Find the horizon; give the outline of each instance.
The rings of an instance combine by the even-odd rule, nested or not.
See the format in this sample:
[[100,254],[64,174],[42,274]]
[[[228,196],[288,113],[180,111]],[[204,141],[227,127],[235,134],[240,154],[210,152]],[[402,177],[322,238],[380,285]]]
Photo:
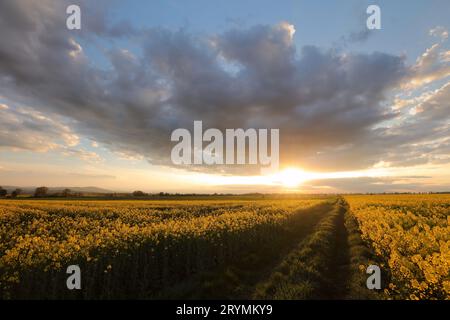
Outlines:
[[[290,191],[284,190],[277,192],[241,192],[233,193],[219,192],[207,193],[185,192],[167,192],[163,190],[159,191],[150,191],[134,189],[127,190],[107,189],[96,186],[80,186],[76,187],[72,186],[47,186],[43,185],[31,186],[20,186],[0,185],[0,188],[11,191],[17,189],[21,189],[21,195],[31,195],[37,188],[46,187],[49,189],[48,197],[59,196],[59,191],[68,190],[74,193],[67,196],[92,197],[87,194],[94,194],[93,198],[98,197],[106,196],[110,194],[123,195],[131,195],[135,192],[143,192],[144,195],[135,197],[138,201],[140,197],[150,197],[163,195],[166,196],[234,196],[259,195],[302,196],[321,195],[319,196],[342,195],[355,195],[360,194],[364,195],[399,194],[450,194],[450,190],[438,191],[419,191],[389,192],[379,191],[381,192],[366,192],[362,191],[356,192],[328,192],[306,193],[299,191]],[[31,193],[23,192],[27,190],[32,191]],[[96,192],[88,189],[98,189]],[[9,197],[11,192],[7,193]]]

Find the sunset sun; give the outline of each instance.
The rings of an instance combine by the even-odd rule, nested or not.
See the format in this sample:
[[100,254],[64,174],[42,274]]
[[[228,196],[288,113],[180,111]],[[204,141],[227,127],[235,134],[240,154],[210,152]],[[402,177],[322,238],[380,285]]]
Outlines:
[[276,179],[283,187],[288,188],[293,188],[297,187],[310,178],[310,174],[300,169],[296,168],[287,168],[276,174]]

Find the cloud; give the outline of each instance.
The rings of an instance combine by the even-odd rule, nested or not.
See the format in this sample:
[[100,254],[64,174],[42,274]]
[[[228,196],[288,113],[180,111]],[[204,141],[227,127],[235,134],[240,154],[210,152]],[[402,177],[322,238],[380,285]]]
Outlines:
[[303,191],[312,192],[319,190],[324,190],[324,192],[367,193],[394,192],[428,192],[432,190],[437,191],[446,191],[450,190],[450,185],[444,185],[436,186],[426,180],[431,177],[404,176],[406,177],[371,177],[349,178],[330,179],[316,180],[305,183],[301,188]]
[[448,58],[450,52],[442,50],[442,43],[436,43],[426,50],[417,60],[415,64],[411,68],[411,74],[408,82],[405,83],[405,89],[412,89],[429,84],[435,81],[443,79],[450,76],[450,62]]
[[12,108],[5,104],[0,104],[0,148],[4,149],[7,148],[15,150],[25,150],[39,153],[53,151],[59,152],[66,156],[78,158],[90,162],[99,162],[102,160],[100,156],[94,152],[88,151],[78,147],[80,140],[79,136],[72,131],[62,120],[59,121],[29,107],[14,107]]
[[71,157],[76,157],[82,160],[90,162],[94,162],[97,163],[102,161],[102,158],[96,153],[91,151],[83,150],[85,149],[66,148],[62,148],[61,153],[66,156]]
[[[447,150],[447,142],[438,140],[448,134],[446,106],[447,88],[420,103],[413,102],[423,110],[401,121],[399,110],[392,110],[389,99],[390,94],[408,86],[412,89],[446,77],[449,71],[447,55],[440,44],[432,47],[412,66],[406,65],[405,58],[381,52],[365,53],[343,52],[334,48],[325,49],[312,46],[297,47],[294,41],[295,27],[286,22],[231,29],[219,34],[205,35],[192,34],[182,29],[174,31],[162,28],[136,29],[126,22],[112,24],[102,6],[82,2],[94,10],[86,10],[90,16],[79,34],[64,29],[64,2],[44,1],[39,3],[20,0],[0,2],[0,95],[16,103],[31,106],[33,110],[49,119],[57,118],[68,119],[66,129],[53,122],[30,115],[18,115],[16,111],[6,114],[0,121],[20,133],[20,137],[12,137],[9,129],[2,138],[2,144],[33,150],[50,150],[56,148],[55,136],[61,138],[67,146],[62,152],[93,161],[100,161],[95,154],[70,148],[71,134],[88,138],[118,154],[137,159],[144,157],[154,164],[170,166],[170,133],[177,128],[192,128],[194,120],[202,120],[205,128],[280,128],[282,165],[296,165],[313,170],[350,170],[370,167],[383,160],[404,166],[433,160],[446,161],[441,155]],[[99,48],[106,67],[98,67],[86,52],[92,47]],[[241,170],[241,167],[200,167],[192,170]],[[126,40],[134,42],[128,49]],[[241,173],[249,173],[246,166]],[[31,124],[24,117],[32,118]]]
[[103,180],[106,179],[116,179],[117,177],[113,175],[99,174],[81,173],[68,173],[68,175],[74,177],[78,178],[97,179]]
[[17,149],[21,149],[39,152],[45,152],[65,146],[74,147],[79,143],[79,137],[67,126],[31,108],[22,107],[20,108],[11,108],[5,104],[1,104],[0,113],[0,147],[11,147]]
[[366,28],[363,29],[358,31],[353,31],[348,34],[349,35],[342,36],[337,44],[339,46],[347,47],[351,44],[359,43],[363,43],[367,41],[374,33],[374,31]]
[[449,34],[447,29],[441,26],[437,26],[434,28],[430,29],[429,34],[432,36],[440,38],[441,40],[445,40],[448,39]]

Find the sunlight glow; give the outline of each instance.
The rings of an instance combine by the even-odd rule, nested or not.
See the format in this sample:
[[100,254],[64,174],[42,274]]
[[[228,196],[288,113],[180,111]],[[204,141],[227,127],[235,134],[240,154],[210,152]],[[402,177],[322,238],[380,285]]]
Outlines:
[[273,179],[275,183],[278,183],[287,188],[292,188],[297,187],[305,181],[312,178],[312,174],[296,168],[287,168],[276,174],[268,178]]
[[[305,171],[299,168],[292,167],[288,167],[274,174],[269,175],[249,176],[227,176],[208,174],[196,174],[195,179],[197,183],[208,185],[239,185],[268,186],[281,187],[287,190],[299,189],[303,183],[311,180],[328,179],[356,178],[361,177],[377,177],[388,176],[390,175],[386,168],[374,168],[366,170],[356,171],[328,172],[311,172]],[[192,177],[187,177],[187,179],[192,179]]]

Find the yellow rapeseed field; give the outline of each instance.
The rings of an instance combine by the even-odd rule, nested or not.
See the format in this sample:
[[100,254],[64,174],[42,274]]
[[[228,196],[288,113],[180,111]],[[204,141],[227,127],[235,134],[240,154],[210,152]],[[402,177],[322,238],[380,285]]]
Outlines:
[[[0,200],[0,298],[68,298],[72,299],[151,298],[221,298],[280,297],[288,299],[326,298],[409,299],[450,299],[450,195],[347,195],[343,197],[305,196],[294,198],[256,198],[235,197],[231,199],[206,198],[202,199],[134,200]],[[366,266],[373,263],[378,264],[383,272],[383,289],[374,293],[366,287]],[[82,273],[82,290],[68,290],[66,286],[66,267],[74,264],[79,265]]]
[[391,282],[386,292],[391,298],[420,299],[450,299],[450,195],[357,195],[344,197],[349,203],[351,212],[356,216],[364,239],[368,240],[378,255],[387,263],[391,276]]
[[[267,200],[250,201],[246,200],[186,200],[180,201],[172,200],[164,201],[150,200],[113,201],[5,200],[0,202],[0,284],[5,295],[18,286],[26,286],[41,279],[47,280],[73,263],[81,264],[95,275],[101,267],[106,274],[113,269],[125,273],[129,272],[144,265],[154,273],[147,275],[156,279],[152,282],[164,282],[175,275],[169,271],[175,267],[174,262],[180,262],[176,275],[193,272],[217,263],[217,260],[235,258],[246,244],[253,241],[256,245],[259,238],[271,239],[277,236],[277,226],[288,223],[294,212],[314,206],[324,201],[323,199],[278,200]],[[184,254],[190,252],[182,262],[175,258]],[[134,272],[147,274],[147,270],[135,270]],[[123,263],[125,255],[127,262]]]

